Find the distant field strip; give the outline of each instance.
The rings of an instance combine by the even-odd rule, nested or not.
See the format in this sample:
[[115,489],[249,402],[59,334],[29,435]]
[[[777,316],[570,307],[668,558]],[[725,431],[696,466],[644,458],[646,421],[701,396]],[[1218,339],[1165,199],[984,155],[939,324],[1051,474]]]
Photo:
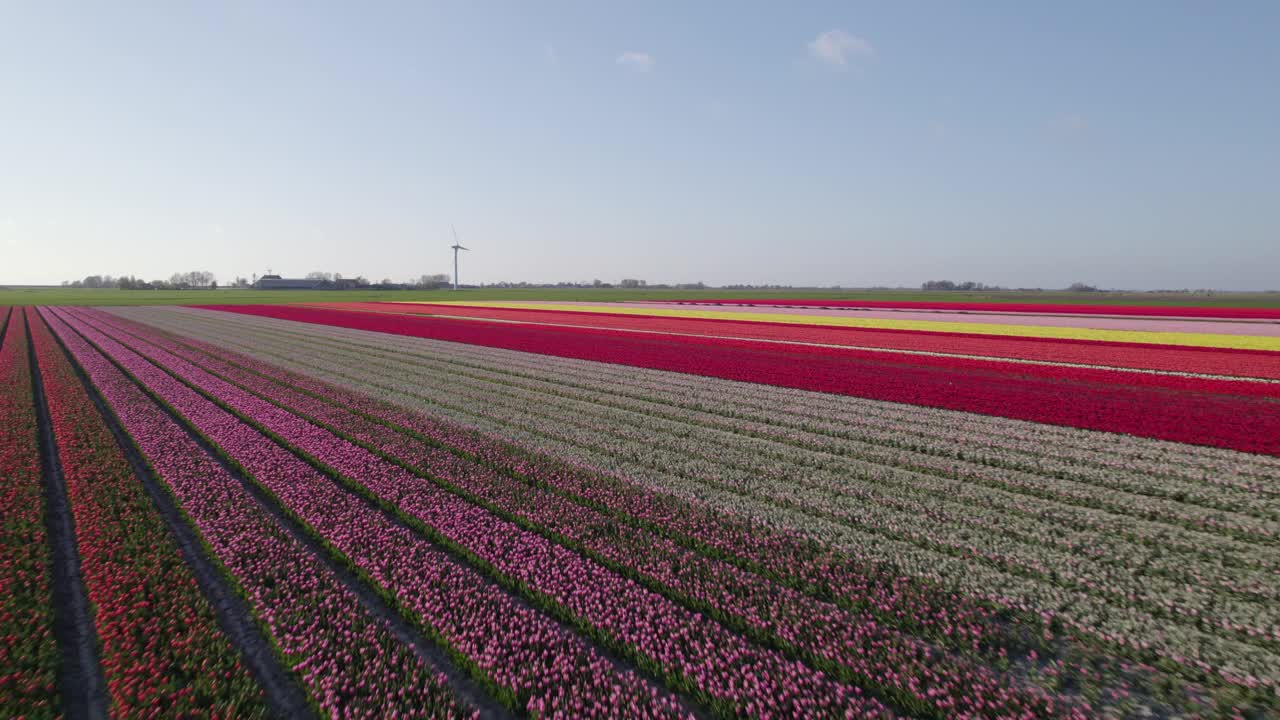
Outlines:
[[[715,310],[671,308],[653,306],[633,307],[629,304],[576,304],[562,303],[459,301],[459,304],[483,307],[536,310],[555,310],[604,314],[742,321],[819,326],[957,333],[994,336],[1089,340],[1129,343],[1275,351],[1280,349],[1280,337],[1255,335],[1227,335],[1216,332],[1168,332],[1136,329],[1128,330],[1038,325],[1023,325],[936,320],[853,317],[835,315],[791,314],[787,312],[768,312],[750,309],[730,310]],[[1271,330],[1267,324],[1257,326]],[[433,304],[450,305],[449,301]]]
[[642,333],[729,338],[770,343],[789,343],[978,359],[1002,359],[1022,362],[1079,367],[1113,368],[1199,376],[1280,380],[1280,352],[1177,347],[1052,339],[995,337],[913,331],[836,328],[719,320],[625,316],[559,311],[543,311],[433,304],[387,303],[308,303],[308,307],[352,311],[465,318],[492,321],[617,330]]
[[1274,321],[1280,320],[1280,307],[1233,307],[1193,305],[1139,305],[1109,304],[1093,297],[1093,303],[1029,302],[978,302],[962,300],[934,300],[836,299],[781,297],[757,297],[753,298],[713,298],[654,300],[665,304],[701,306],[705,305],[757,307],[862,308],[908,310],[939,310],[952,312],[1024,313],[1047,314],[1125,316]]
[[1280,455],[1280,408],[1274,383],[1249,383],[1059,367],[1021,365],[975,360],[918,356],[898,356],[819,347],[762,347],[759,343],[709,338],[643,336],[613,331],[488,323],[337,311],[294,306],[226,306],[228,312],[301,321],[643,367],[965,411]]
[[[944,310],[784,307],[721,307],[709,306],[701,309],[740,312],[751,314],[777,314],[813,318],[816,322],[823,318],[860,318],[911,321],[934,321],[987,324],[1169,333],[1216,334],[1280,337],[1280,320],[1236,320],[1218,319],[1054,314],[1038,313],[1002,313]],[[641,309],[673,309],[670,303],[627,302],[604,305],[598,303],[566,302],[567,309],[580,306],[590,309],[603,306],[621,305]]]

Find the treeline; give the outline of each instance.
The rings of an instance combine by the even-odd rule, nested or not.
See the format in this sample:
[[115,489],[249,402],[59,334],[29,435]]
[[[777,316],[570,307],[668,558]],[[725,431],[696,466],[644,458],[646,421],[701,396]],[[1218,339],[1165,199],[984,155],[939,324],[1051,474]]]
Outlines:
[[585,281],[565,281],[553,283],[543,283],[522,281],[518,282],[504,281],[488,284],[483,287],[500,288],[523,288],[538,289],[561,288],[589,288],[610,289],[614,288],[635,289],[659,289],[700,290],[709,287],[703,282],[672,284],[650,284],[641,279],[625,278],[616,284],[596,279],[589,282]]
[[[143,280],[132,275],[116,277],[109,275],[91,275],[79,280],[61,282],[62,287],[75,288],[104,289],[149,290],[217,289],[218,285],[215,274],[205,271],[193,271],[184,273],[175,273],[167,280]],[[249,287],[248,281],[242,278],[237,278],[237,286]]]
[[996,286],[987,285],[983,283],[970,281],[958,282],[947,280],[933,280],[922,283],[921,289],[927,291],[975,291],[1002,290],[1003,288]]

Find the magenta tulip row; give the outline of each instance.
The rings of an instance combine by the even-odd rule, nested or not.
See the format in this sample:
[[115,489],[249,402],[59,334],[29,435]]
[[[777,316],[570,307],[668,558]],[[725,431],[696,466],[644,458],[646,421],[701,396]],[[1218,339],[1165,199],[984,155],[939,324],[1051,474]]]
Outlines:
[[325,715],[348,717],[403,716],[465,716],[473,713],[458,701],[440,674],[394,637],[386,623],[370,613],[337,577],[269,516],[236,479],[212,458],[131,380],[70,327],[78,322],[61,313],[45,311],[52,328],[98,389],[120,423],[189,520],[197,528],[212,555],[222,564],[230,581],[238,585],[256,617],[308,694],[315,707]]

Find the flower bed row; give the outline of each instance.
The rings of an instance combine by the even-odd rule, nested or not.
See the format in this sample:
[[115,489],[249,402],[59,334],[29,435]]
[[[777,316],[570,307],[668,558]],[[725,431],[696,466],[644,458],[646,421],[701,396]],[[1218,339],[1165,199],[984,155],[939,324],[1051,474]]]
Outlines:
[[[773,323],[792,326],[916,331],[1004,337],[1025,337],[1088,341],[1101,341],[1169,347],[1202,347],[1273,351],[1280,351],[1280,326],[1271,321],[1256,323],[1239,321],[1228,323],[1201,320],[1106,318],[1003,316],[991,314],[947,314],[934,311],[894,311],[872,310],[857,312],[834,309],[761,308],[684,308],[664,304],[513,301],[477,301],[464,303],[475,306],[580,313],[591,317],[614,316],[654,317]],[[435,305],[453,304],[447,301]]]
[[316,709],[326,715],[347,717],[424,716],[463,716],[473,714],[456,699],[440,674],[394,637],[385,622],[371,615],[348,588],[256,504],[239,482],[214,460],[124,374],[65,323],[59,313],[47,313],[53,330],[91,379],[123,427],[225,571],[227,581],[238,588],[271,641],[298,678]]
[[[524,326],[495,326],[485,323],[378,315],[284,306],[224,306],[218,310],[458,342],[828,392],[1116,432],[1280,455],[1280,407],[1266,398],[1219,394],[1229,392],[1227,382],[1052,367],[1014,373],[995,369],[991,363],[918,357],[891,362],[883,358],[861,358],[856,352],[826,348],[764,349],[739,341],[704,338],[653,338],[612,331]],[[1167,392],[1177,386],[1184,392]]]
[[45,520],[46,504],[43,493],[42,472],[26,326],[19,310],[7,322],[0,346],[0,717],[50,718],[60,716],[57,680],[59,653],[53,630],[52,561]]
[[2,346],[9,319],[12,312],[12,308],[8,306],[0,306],[0,346]]
[[802,326],[750,321],[606,315],[575,312],[463,306],[368,302],[364,303],[311,303],[307,306],[335,310],[490,319],[537,324],[609,328],[650,333],[728,337],[778,343],[808,343],[920,353],[995,358],[1039,362],[1250,378],[1280,379],[1280,357],[1269,351],[1142,345],[1123,343],[1040,338],[996,337],[955,333]]
[[[205,391],[340,476],[412,523],[419,531],[448,544],[543,607],[577,625],[617,651],[667,678],[672,687],[694,694],[709,705],[731,715],[744,712],[829,715],[849,711],[869,717],[886,713],[885,707],[853,688],[784,658],[775,651],[755,646],[710,620],[693,613],[587,559],[477,507],[305,421],[156,349],[147,354],[186,376]],[[338,524],[343,527],[375,522],[379,514],[370,507],[363,518],[350,518]],[[101,343],[121,354],[132,354],[104,336]],[[323,492],[323,486],[308,484],[307,494]]]
[[[192,357],[193,353],[164,338],[135,328],[129,339],[149,356],[182,375],[200,374],[184,362],[175,362],[168,353],[196,362],[273,403],[360,443],[363,447],[436,480],[461,495],[640,580],[654,590],[673,597],[777,644],[791,649],[838,674],[857,669],[863,678],[901,674],[904,679],[914,679],[926,695],[937,689],[964,698],[1018,693],[1006,688],[987,669],[945,657],[867,613],[851,613],[771,583],[725,563],[699,556],[663,537],[623,525],[601,512],[569,502],[555,493],[510,478],[440,448],[428,445],[343,408],[378,409],[346,392],[328,402],[289,389],[280,383],[206,356]],[[899,609],[899,624],[904,612],[925,618],[924,623],[966,636],[977,629],[963,625],[952,629],[946,608],[920,606]],[[860,598],[863,604],[887,607],[889,595]],[[901,691],[891,682],[883,691]]]
[[106,424],[42,320],[32,309],[26,311],[67,489],[86,590],[94,608],[97,636],[101,643],[101,661],[114,713],[127,716],[205,712],[238,717],[261,716],[266,712],[260,687],[248,674],[215,617],[158,512],[136,477]]
[[1192,317],[1238,319],[1280,319],[1280,308],[1247,308],[1163,305],[1121,305],[1097,304],[975,302],[808,299],[740,299],[712,298],[693,301],[673,300],[669,303],[681,305],[727,305],[890,308],[1032,313],[1122,315],[1160,317]]

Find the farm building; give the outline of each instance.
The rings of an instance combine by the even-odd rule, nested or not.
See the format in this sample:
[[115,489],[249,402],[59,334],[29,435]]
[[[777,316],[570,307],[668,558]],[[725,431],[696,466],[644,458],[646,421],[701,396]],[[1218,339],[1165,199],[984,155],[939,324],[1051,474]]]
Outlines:
[[316,279],[296,278],[283,278],[277,275],[266,275],[256,280],[255,289],[262,290],[311,290],[316,289],[324,282]]

